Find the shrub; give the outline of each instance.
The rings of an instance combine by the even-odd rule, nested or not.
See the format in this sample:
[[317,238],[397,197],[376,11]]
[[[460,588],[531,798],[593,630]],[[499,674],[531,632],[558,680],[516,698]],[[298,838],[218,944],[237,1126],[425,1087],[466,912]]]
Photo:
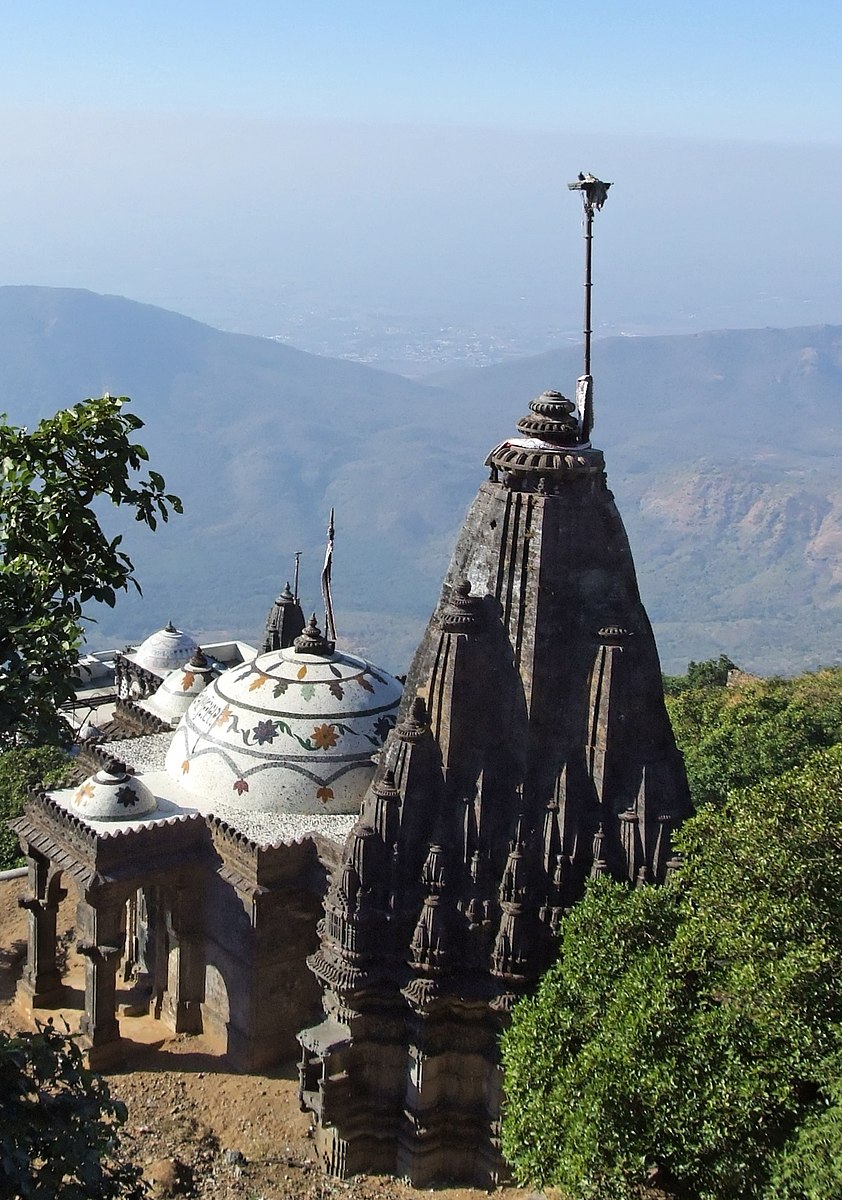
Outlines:
[[709,806],[687,823],[677,840],[686,861],[673,882],[661,889],[632,890],[606,881],[595,882],[564,922],[560,957],[533,998],[519,1005],[503,1045],[507,1098],[503,1128],[503,1148],[520,1181],[556,1186],[575,1200],[631,1200],[652,1170],[673,1181],[677,1192],[702,1200],[816,1200],[842,1195],[842,811],[842,746],[813,755],[803,767],[731,796],[722,807]]

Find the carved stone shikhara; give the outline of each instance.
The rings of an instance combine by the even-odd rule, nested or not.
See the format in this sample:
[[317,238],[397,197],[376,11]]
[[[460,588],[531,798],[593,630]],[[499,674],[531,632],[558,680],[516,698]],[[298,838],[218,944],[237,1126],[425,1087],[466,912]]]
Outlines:
[[684,769],[665,711],[657,651],[638,590],[626,534],[606,482],[602,452],[575,438],[573,405],[557,393],[544,393],[518,425],[519,435],[490,452],[491,479],[483,484],[466,518],[436,607],[407,678],[401,720],[390,735],[325,900],[320,949],[309,961],[324,990],[324,1022],[302,1032],[301,1099],[314,1118],[316,1149],[328,1173],[382,1172],[407,1177],[418,1186],[445,1179],[489,1185],[503,1175],[498,1136],[501,1096],[498,1038],[516,999],[531,989],[553,959],[560,917],[582,893],[587,876],[605,873],[633,884],[662,881],[675,863],[669,836],[691,808]]

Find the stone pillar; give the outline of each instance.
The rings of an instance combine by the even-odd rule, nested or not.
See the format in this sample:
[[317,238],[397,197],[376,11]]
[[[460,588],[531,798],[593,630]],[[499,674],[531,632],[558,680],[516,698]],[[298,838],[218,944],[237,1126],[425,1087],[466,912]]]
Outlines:
[[202,1031],[201,1007],[204,977],[200,938],[194,926],[195,896],[187,889],[182,888],[171,894],[166,923],[166,938],[168,950],[166,969],[166,988],[161,1009],[161,1018],[175,1033],[196,1033]]
[[29,858],[29,892],[18,899],[19,906],[28,912],[27,962],[19,986],[19,993],[29,1008],[54,1006],[61,1000],[64,989],[56,958],[57,909],[66,892],[58,886],[58,877],[48,878],[49,863]]
[[82,1039],[81,1044],[87,1051],[91,1066],[100,1066],[116,1057],[119,1050],[120,1031],[116,1013],[117,972],[124,943],[125,896],[104,895],[80,901],[77,914],[78,926],[81,936],[76,949],[85,959],[85,1010],[81,1024]]

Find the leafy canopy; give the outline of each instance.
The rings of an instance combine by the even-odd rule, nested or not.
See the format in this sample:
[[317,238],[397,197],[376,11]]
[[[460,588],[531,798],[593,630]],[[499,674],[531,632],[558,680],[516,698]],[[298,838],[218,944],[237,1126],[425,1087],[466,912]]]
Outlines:
[[718,658],[699,662],[689,661],[686,676],[677,676],[663,675],[665,695],[677,695],[688,689],[703,687],[724,687],[727,683],[729,671],[736,668],[736,664],[725,654],[720,654]]
[[802,767],[733,795],[721,806],[709,805],[685,825],[677,840],[686,861],[674,881],[662,888],[631,890],[608,881],[596,881],[564,922],[561,955],[533,998],[519,1005],[503,1046],[507,1086],[502,1145],[520,1181],[558,1186],[563,1196],[586,1200],[631,1200],[653,1172],[678,1195],[701,1200],[837,1200],[842,1196],[842,745],[814,754]]
[[34,1033],[8,1034],[0,1030],[0,1093],[3,1118],[0,1124],[0,1195],[29,1200],[138,1200],[147,1194],[139,1168],[123,1161],[119,1149],[119,1131],[127,1116],[125,1105],[111,1097],[107,1081],[84,1066],[83,1056],[73,1040],[47,1024]]
[[72,698],[74,670],[78,661],[83,605],[92,600],[114,606],[117,592],[136,584],[131,559],[120,549],[121,537],[107,538],[93,509],[96,501],[108,498],[117,506],[134,511],[135,519],[153,529],[173,511],[182,512],[179,498],[166,492],[163,478],[151,469],[146,477],[137,477],[149,455],[131,437],[144,423],[124,408],[129,399],[106,396],[84,401],[41,422],[32,432],[0,420],[0,742],[33,743],[60,738],[64,728],[56,706]]
[[707,803],[723,804],[730,789],[752,786],[804,763],[815,750],[842,742],[842,668],[833,668],[792,678],[757,679],[732,688],[707,684],[682,690],[676,695],[667,697],[667,706],[679,748],[684,754],[693,801],[698,808]]
[[31,790],[65,786],[69,777],[72,761],[65,751],[55,746],[46,745],[38,747],[15,747],[0,751],[0,870],[10,869],[23,861],[17,836],[8,828],[8,822],[22,815],[24,802]]

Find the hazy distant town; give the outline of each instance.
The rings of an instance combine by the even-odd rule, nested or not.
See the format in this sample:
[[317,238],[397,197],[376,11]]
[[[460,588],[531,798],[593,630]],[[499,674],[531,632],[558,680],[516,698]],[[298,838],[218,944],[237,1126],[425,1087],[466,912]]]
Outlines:
[[525,329],[501,324],[490,329],[469,325],[447,325],[419,322],[416,314],[399,317],[377,313],[327,312],[313,308],[288,316],[273,339],[312,353],[342,358],[417,377],[451,366],[485,366],[545,352],[581,340],[581,334],[578,330],[536,325]]

